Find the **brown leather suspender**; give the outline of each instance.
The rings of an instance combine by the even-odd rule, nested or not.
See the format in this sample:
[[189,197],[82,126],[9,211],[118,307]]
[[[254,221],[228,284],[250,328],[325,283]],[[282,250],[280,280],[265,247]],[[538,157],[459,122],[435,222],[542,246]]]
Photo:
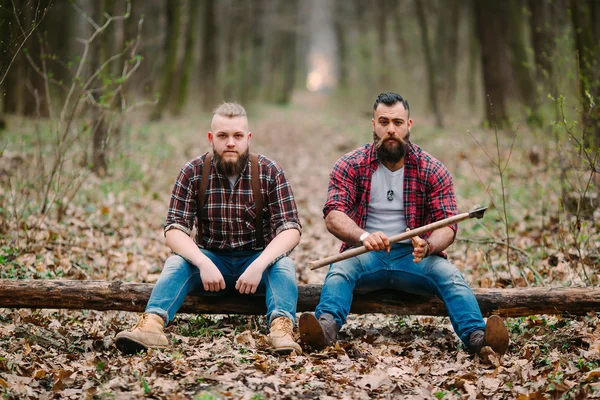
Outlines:
[[[256,215],[255,226],[256,224],[256,248],[264,248],[263,224],[263,198],[260,189],[258,158],[258,154],[250,154],[251,168],[251,175],[253,195],[255,203]],[[204,208],[206,196],[206,192],[208,185],[208,180],[210,173],[210,167],[213,154],[207,153],[204,159],[202,170],[202,175],[198,192],[197,203],[197,214],[198,220],[196,242],[202,244],[202,222],[205,215]]]
[[253,195],[255,203],[256,217],[256,244],[257,248],[264,248],[264,244],[263,227],[262,223],[263,219],[263,200],[262,195],[260,189],[260,181],[258,159],[258,154],[250,154],[251,164],[251,176],[253,192]]
[[206,191],[208,184],[208,180],[210,173],[210,167],[212,158],[212,154],[210,152],[206,154],[203,162],[202,173],[200,185],[198,192],[197,203],[197,217],[198,219],[197,224],[196,241],[200,246],[202,243],[202,224],[205,214],[204,210],[205,198]]

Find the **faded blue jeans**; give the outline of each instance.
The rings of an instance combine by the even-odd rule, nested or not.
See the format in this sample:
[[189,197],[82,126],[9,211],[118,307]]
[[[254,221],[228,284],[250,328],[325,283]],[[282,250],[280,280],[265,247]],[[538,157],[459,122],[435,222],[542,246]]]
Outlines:
[[[262,250],[224,251],[211,251],[200,249],[216,266],[223,276],[226,287],[223,291],[215,292],[206,292],[201,281],[200,272],[198,268],[178,255],[171,256],[167,260],[149,299],[145,312],[160,315],[165,321],[165,325],[172,321],[188,293],[195,291],[202,293],[237,293],[235,286],[237,280],[253,261],[261,254]],[[273,319],[283,316],[295,321],[298,293],[295,264],[289,257],[283,257],[265,270],[257,291],[266,294],[267,317],[269,324]]]
[[464,344],[468,344],[469,334],[476,330],[485,330],[485,324],[475,296],[457,267],[441,256],[434,255],[424,258],[420,263],[414,263],[412,254],[413,248],[412,244],[397,243],[393,245],[390,254],[385,251],[369,252],[331,265],[323,286],[320,301],[315,313],[317,318],[324,313],[331,314],[340,328],[344,325],[351,306],[354,289],[358,292],[367,292],[376,290],[389,289],[420,295],[435,295],[444,302],[454,330]]

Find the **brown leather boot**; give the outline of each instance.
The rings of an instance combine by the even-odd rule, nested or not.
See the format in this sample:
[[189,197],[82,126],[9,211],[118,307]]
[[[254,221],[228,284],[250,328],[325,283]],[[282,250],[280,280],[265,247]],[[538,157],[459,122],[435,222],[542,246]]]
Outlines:
[[507,351],[509,343],[509,337],[508,332],[502,318],[496,315],[492,315],[487,320],[485,332],[480,330],[472,332],[469,338],[469,350],[474,353],[479,353],[484,346],[490,346],[494,352],[502,355]]
[[274,351],[280,354],[288,354],[294,351],[298,354],[302,354],[302,349],[294,339],[293,328],[293,323],[289,318],[281,316],[272,320],[270,327],[270,332],[268,336],[268,341],[273,350]]
[[340,329],[331,314],[324,313],[317,319],[312,313],[303,313],[300,318],[299,323],[299,329],[302,342],[308,345],[315,350],[320,350],[335,343],[337,339],[337,334]]
[[164,327],[164,320],[159,315],[147,313],[144,313],[134,328],[130,331],[122,331],[116,335],[116,345],[119,350],[126,354],[132,354],[152,348],[158,348],[163,349],[167,347],[169,342],[163,331]]

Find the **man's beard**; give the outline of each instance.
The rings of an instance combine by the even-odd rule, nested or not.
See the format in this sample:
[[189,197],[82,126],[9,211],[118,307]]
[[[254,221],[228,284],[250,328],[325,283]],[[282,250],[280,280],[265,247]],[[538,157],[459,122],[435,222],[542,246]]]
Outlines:
[[213,146],[213,153],[215,158],[216,166],[217,170],[222,174],[226,176],[236,176],[241,174],[246,166],[248,161],[249,155],[249,151],[248,147],[244,153],[240,154],[239,158],[235,161],[227,161],[219,154],[216,151]]
[[[392,138],[388,135],[383,138],[378,137],[374,131],[373,133],[373,137],[378,157],[381,161],[395,163],[401,160],[406,154],[408,150],[408,146],[410,138],[410,133],[409,131],[403,140],[395,134]],[[394,139],[398,144],[398,146],[390,148],[389,149],[386,145],[388,139]]]

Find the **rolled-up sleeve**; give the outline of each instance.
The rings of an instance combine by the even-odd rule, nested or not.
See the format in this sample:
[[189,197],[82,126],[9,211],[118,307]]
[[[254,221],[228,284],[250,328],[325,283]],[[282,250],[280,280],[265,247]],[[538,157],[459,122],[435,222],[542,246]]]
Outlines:
[[296,229],[302,234],[302,229],[294,197],[291,186],[285,176],[283,170],[277,169],[273,171],[275,175],[268,194],[269,202],[269,210],[271,218],[271,222],[272,231],[277,235],[283,231],[289,229]]
[[191,235],[196,215],[196,192],[194,186],[194,164],[188,163],[180,172],[174,185],[171,196],[167,217],[164,226],[164,234],[171,229],[178,229],[189,235]]
[[330,180],[328,188],[328,197],[323,209],[323,214],[325,218],[332,210],[340,211],[350,216],[354,214],[356,210],[355,204],[357,196],[356,195],[357,192],[355,175],[357,170],[349,161],[346,157],[342,157],[335,164],[330,175]]
[[[453,181],[451,174],[445,166],[439,162],[433,164],[431,172],[428,177],[428,185],[430,189],[427,198],[428,204],[428,208],[431,214],[431,221],[437,221],[457,215],[457,209]],[[456,236],[458,228],[458,224],[448,226],[454,231]]]

